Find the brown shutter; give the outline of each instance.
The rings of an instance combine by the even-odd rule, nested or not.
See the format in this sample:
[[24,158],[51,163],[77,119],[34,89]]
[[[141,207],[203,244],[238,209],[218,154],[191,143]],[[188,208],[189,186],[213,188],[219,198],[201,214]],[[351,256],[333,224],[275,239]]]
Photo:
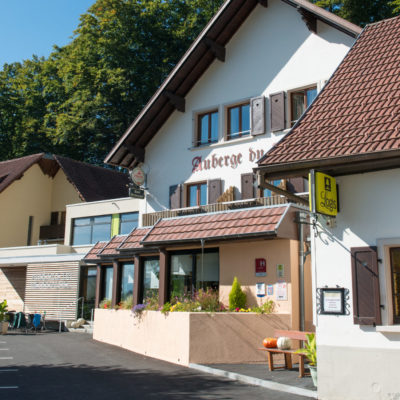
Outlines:
[[250,101],[251,125],[251,133],[253,136],[260,135],[265,133],[265,99],[264,95],[259,97],[253,98]]
[[379,273],[378,269],[376,247],[360,247],[358,248],[351,248],[352,266],[353,305],[354,323],[362,325],[381,325],[379,281]]
[[222,183],[221,179],[215,179],[213,180],[209,180],[208,183],[208,204],[212,204],[216,203],[219,196],[221,196],[222,192]]
[[170,203],[169,205],[170,209],[174,209],[181,208],[182,186],[183,185],[174,185],[169,187],[169,195]]
[[241,198],[243,199],[247,199],[254,198],[254,177],[253,173],[248,173],[244,174],[241,174]]
[[285,92],[279,92],[281,93],[271,94],[270,97],[270,101],[271,123],[271,130],[272,132],[276,131],[280,131],[285,129],[286,122],[285,115]]
[[58,217],[59,213],[57,212],[51,212],[51,218],[50,225],[58,225]]

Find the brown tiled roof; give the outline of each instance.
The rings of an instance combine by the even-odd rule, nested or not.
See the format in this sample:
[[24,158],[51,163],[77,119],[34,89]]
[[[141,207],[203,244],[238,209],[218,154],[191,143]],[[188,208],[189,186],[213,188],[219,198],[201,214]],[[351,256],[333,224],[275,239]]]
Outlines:
[[284,206],[264,208],[257,208],[238,211],[227,211],[197,216],[180,217],[160,220],[151,230],[142,242],[146,245],[148,244],[198,241],[201,239],[212,240],[242,238],[249,236],[276,236],[278,226],[285,212],[289,206]]
[[142,246],[141,242],[146,235],[150,232],[151,228],[136,228],[131,232],[121,244],[118,249],[121,250],[130,250],[143,249],[143,244]]
[[116,235],[108,242],[106,244],[98,253],[98,257],[107,256],[112,256],[119,255],[119,251],[117,249],[120,245],[127,237],[127,235]]
[[92,165],[87,163],[56,155],[54,157],[61,167],[69,180],[75,187],[83,200],[86,202],[128,197],[128,190],[127,186],[129,182],[128,175],[117,171]]
[[104,247],[107,243],[106,241],[99,241],[92,247],[83,259],[85,261],[93,261],[98,260],[98,254]]
[[7,187],[16,180],[21,178],[25,172],[33,165],[37,163],[45,174],[53,177],[61,167],[67,178],[75,188],[83,201],[93,201],[127,197],[128,193],[127,185],[129,181],[128,175],[123,173],[106,168],[96,166],[57,155],[47,155],[42,153],[32,155],[10,160],[0,162],[0,193]]
[[0,162],[0,193],[7,187],[16,180],[21,178],[26,170],[36,163],[45,155],[41,153],[14,159]]
[[279,142],[260,160],[259,165],[289,168],[288,164],[319,160],[341,159],[345,162],[359,155],[373,155],[377,157],[381,154],[400,149],[400,17],[397,17],[367,26],[316,100],[289,134]]

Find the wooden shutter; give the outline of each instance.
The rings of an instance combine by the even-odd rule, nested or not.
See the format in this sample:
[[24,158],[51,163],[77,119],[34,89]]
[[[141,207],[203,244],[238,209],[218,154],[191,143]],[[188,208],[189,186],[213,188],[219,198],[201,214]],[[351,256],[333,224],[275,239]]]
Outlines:
[[254,198],[254,174],[252,173],[248,173],[244,174],[241,174],[241,198],[243,199],[247,199]]
[[276,131],[280,131],[285,129],[286,122],[285,113],[285,92],[282,92],[270,95],[271,130],[272,132]]
[[378,269],[376,247],[359,247],[357,248],[351,248],[352,266],[353,307],[354,323],[362,325],[377,325],[381,324],[380,302],[379,283],[379,273]]
[[250,101],[251,125],[251,133],[253,136],[260,135],[265,133],[265,99],[264,95],[259,97],[253,98]]
[[183,185],[173,185],[169,187],[169,199],[170,203],[169,205],[170,209],[174,209],[181,208],[182,186]]
[[51,220],[50,225],[57,225],[58,223],[58,217],[59,213],[57,212],[51,212]]
[[216,203],[219,196],[221,196],[222,192],[222,183],[221,179],[215,179],[213,180],[209,180],[208,183],[208,204],[212,204]]

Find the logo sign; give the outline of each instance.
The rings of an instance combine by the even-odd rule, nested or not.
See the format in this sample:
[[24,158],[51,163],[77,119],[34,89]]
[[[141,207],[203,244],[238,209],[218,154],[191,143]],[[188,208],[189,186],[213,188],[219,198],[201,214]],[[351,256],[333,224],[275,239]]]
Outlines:
[[143,199],[144,199],[144,190],[139,188],[140,187],[134,186],[133,185],[129,187],[129,196],[134,198]]
[[311,211],[330,216],[336,216],[338,212],[338,202],[337,193],[336,182],[335,178],[320,172],[311,171],[309,176],[310,188]]
[[263,258],[257,258],[255,261],[255,275],[258,277],[267,275],[267,267],[266,260]]
[[134,184],[138,186],[142,186],[144,184],[146,176],[144,172],[141,167],[136,167],[131,171],[130,175]]

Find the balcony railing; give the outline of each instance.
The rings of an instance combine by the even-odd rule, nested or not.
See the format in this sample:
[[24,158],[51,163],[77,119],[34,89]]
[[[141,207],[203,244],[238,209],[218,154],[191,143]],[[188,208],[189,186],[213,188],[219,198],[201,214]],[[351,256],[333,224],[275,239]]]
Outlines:
[[65,225],[63,224],[56,224],[58,225],[54,225],[40,226],[39,240],[43,242],[50,242],[54,243],[56,241],[63,241],[64,237]]
[[273,196],[262,198],[257,198],[244,200],[224,202],[217,203],[201,206],[167,210],[145,214],[142,217],[142,226],[152,226],[161,218],[168,218],[182,216],[215,212],[220,211],[256,207],[278,205],[287,203],[288,201],[285,196],[279,196]]

